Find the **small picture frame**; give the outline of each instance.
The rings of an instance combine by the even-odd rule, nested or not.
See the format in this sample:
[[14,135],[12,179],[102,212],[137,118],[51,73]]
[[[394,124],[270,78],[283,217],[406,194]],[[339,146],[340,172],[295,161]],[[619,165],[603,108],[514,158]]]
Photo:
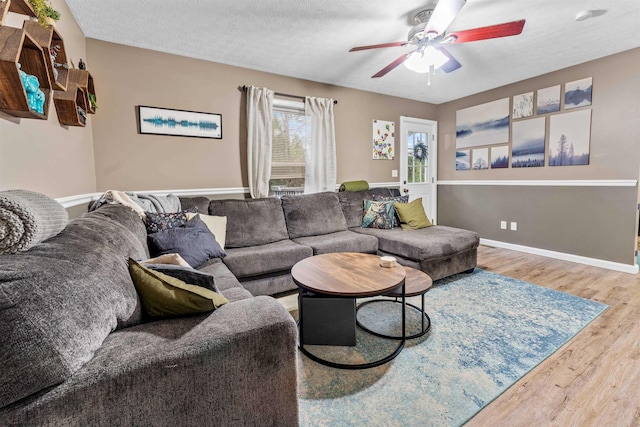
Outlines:
[[137,112],[138,118],[138,133],[143,134],[162,135],[205,138],[222,139],[222,114],[200,112],[145,106],[138,106]]

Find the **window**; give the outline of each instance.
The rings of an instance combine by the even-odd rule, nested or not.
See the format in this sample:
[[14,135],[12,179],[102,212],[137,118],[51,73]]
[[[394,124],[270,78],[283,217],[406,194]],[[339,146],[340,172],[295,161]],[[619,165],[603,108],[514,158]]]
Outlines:
[[278,196],[286,194],[299,194],[304,192],[305,170],[305,161],[307,138],[310,122],[309,117],[304,115],[304,102],[275,99],[273,110],[272,158],[271,175],[269,183],[271,195]]
[[408,133],[407,144],[407,163],[407,183],[424,183],[428,182],[428,134],[423,132],[416,132],[410,131]]

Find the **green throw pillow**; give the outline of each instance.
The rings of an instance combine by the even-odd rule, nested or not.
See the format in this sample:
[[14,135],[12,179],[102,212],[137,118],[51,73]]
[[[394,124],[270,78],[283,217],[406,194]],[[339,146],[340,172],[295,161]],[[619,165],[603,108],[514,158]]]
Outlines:
[[144,312],[151,317],[172,317],[210,312],[229,302],[224,296],[205,288],[185,283],[181,280],[147,268],[130,258],[129,263],[129,270],[134,284],[141,300]]
[[432,226],[432,225],[425,213],[421,198],[418,198],[408,203],[402,203],[394,202],[394,206],[399,217],[401,223],[400,225],[403,230],[414,230]]

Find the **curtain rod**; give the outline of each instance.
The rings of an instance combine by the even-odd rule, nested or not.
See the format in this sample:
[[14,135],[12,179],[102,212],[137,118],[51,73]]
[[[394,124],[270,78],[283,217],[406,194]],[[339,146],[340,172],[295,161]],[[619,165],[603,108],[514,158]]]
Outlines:
[[[274,92],[275,95],[280,96],[294,98],[300,99],[304,101],[305,97],[303,96],[287,94],[286,93]],[[241,91],[246,91],[248,87],[245,85],[237,87],[239,88],[237,89]],[[333,100],[334,105],[338,104],[338,100]]]

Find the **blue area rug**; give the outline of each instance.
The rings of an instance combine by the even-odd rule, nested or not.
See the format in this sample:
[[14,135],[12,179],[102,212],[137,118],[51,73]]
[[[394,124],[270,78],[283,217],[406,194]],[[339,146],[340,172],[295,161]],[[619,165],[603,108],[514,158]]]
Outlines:
[[[464,424],[480,410],[573,337],[606,309],[606,305],[478,269],[471,274],[460,274],[437,282],[426,295],[426,309],[432,321],[431,331],[423,337],[410,341],[395,360],[377,368],[354,371],[332,369],[314,362],[299,353],[299,389],[301,426],[456,426]],[[362,362],[390,352],[397,343],[370,335],[358,330],[357,347],[306,346],[315,354],[340,362]],[[399,331],[399,304],[380,303],[366,305],[358,313],[359,320],[373,330],[392,334]],[[409,326],[415,330],[420,317],[414,309],[408,317]]]

